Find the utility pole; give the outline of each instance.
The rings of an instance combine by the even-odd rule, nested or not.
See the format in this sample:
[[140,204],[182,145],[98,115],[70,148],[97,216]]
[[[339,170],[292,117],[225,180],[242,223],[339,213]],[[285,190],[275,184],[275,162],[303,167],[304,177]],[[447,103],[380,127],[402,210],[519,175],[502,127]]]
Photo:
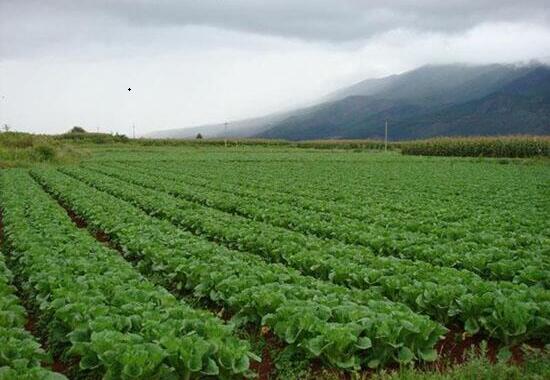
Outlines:
[[135,138],[135,122],[132,126],[133,138],[134,140]]
[[224,124],[224,144],[227,149],[227,129],[228,123],[227,120]]
[[388,130],[388,122],[386,118],[385,123],[385,141],[384,139],[385,143],[385,152],[387,152],[387,146]]

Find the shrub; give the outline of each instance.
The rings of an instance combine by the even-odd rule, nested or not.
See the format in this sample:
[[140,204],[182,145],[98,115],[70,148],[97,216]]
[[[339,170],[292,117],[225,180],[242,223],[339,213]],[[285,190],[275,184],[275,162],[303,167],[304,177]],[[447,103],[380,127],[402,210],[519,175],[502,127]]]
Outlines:
[[69,132],[70,133],[86,133],[86,130],[83,128],[78,126],[74,126]]
[[31,147],[35,144],[34,143],[35,137],[30,134],[14,132],[5,132],[0,134],[0,146],[8,148],[14,148],[21,149]]
[[42,162],[46,162],[54,160],[56,156],[56,152],[55,148],[50,145],[44,144],[40,144],[33,148],[32,156],[38,161]]

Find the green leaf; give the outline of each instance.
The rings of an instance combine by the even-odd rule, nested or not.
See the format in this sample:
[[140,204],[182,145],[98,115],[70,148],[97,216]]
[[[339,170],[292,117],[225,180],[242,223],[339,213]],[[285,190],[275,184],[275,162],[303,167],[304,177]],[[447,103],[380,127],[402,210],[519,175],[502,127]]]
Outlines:
[[139,365],[136,363],[127,363],[123,368],[123,374],[128,375],[126,376],[136,378],[139,377],[143,372],[143,368]]
[[508,347],[504,347],[500,349],[497,354],[497,360],[500,362],[508,362],[512,356],[512,352],[510,351]]
[[188,360],[187,363],[188,368],[193,372],[197,372],[201,370],[202,368],[202,355],[199,353],[195,352],[194,351]]
[[246,371],[249,367],[249,360],[248,356],[244,355],[242,355],[235,363],[233,367],[233,370],[237,373],[241,373]]
[[262,361],[262,358],[254,353],[252,352],[248,352],[248,354],[247,354],[249,358],[259,363],[263,362]]
[[[48,372],[45,376],[40,379],[43,380],[66,380],[67,378],[63,375],[59,373],[52,372]],[[0,373],[0,377],[1,379],[1,375]]]
[[76,329],[68,335],[69,339],[70,339],[71,343],[84,342],[88,342],[90,339],[90,335],[87,329]]
[[219,368],[215,361],[211,358],[208,358],[207,366],[206,367],[203,371],[204,374],[212,376],[220,374],[219,373]]
[[318,336],[316,337],[308,340],[305,345],[308,350],[316,357],[320,356],[324,347],[324,341],[322,336]]
[[81,369],[85,370],[92,369],[98,367],[100,363],[96,354],[94,353],[88,353],[81,358],[79,365]]
[[341,368],[348,369],[352,369],[350,368],[357,369],[359,366],[359,361],[357,357],[358,356],[356,356],[351,355],[346,358],[342,359],[336,361],[337,366]]
[[367,364],[368,367],[373,369],[378,367],[381,363],[381,361],[377,359],[371,359]]
[[399,350],[398,357],[398,361],[401,363],[405,364],[410,362],[414,359],[414,355],[412,351],[407,347],[403,347]]
[[465,330],[468,334],[473,335],[479,332],[479,325],[475,319],[469,318],[465,323]]
[[437,351],[434,349],[426,349],[422,350],[419,350],[418,353],[421,359],[425,361],[431,362],[436,360],[438,356]]
[[355,345],[359,348],[363,350],[365,350],[372,347],[372,342],[370,338],[366,337],[360,337]]

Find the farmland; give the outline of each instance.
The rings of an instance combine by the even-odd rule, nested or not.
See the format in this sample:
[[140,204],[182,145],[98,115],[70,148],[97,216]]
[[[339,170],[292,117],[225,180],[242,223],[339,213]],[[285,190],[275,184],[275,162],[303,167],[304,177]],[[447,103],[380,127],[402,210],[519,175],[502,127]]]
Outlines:
[[[75,164],[40,165],[0,170],[0,197],[2,240],[0,263],[0,379],[21,378],[35,379],[90,378],[128,379],[265,378],[320,378],[325,371],[336,378],[377,375],[382,370],[417,367],[426,370],[447,366],[460,355],[448,348],[488,341],[490,356],[527,364],[521,346],[542,352],[550,340],[550,167],[546,159],[495,159],[404,156],[394,152],[348,151],[275,146],[104,147]],[[547,366],[537,372],[542,377],[550,371]],[[498,364],[486,364],[496,373]]]

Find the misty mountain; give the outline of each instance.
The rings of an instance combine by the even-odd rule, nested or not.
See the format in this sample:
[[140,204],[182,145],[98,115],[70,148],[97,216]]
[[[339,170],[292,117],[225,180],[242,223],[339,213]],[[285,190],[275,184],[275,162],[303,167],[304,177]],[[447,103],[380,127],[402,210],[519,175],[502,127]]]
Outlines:
[[278,113],[256,118],[252,118],[228,122],[227,129],[224,123],[203,125],[195,127],[156,131],[148,134],[144,137],[153,138],[159,138],[178,139],[195,138],[199,132],[205,138],[221,138],[225,137],[234,138],[238,137],[245,138],[251,137],[268,130],[284,120],[292,114],[287,112],[285,113]]
[[539,65],[517,66],[507,65],[469,66],[461,65],[446,65],[442,66],[427,66],[402,74],[376,80],[367,80],[329,95],[331,100],[317,106],[298,111],[272,128],[258,134],[259,137],[296,140],[309,139],[346,138],[384,138],[384,121],[389,120],[389,138],[394,140],[424,138],[438,136],[451,136],[521,134],[550,134],[550,105],[548,94],[550,90],[550,67]]
[[463,103],[450,106],[439,111],[404,119],[395,125],[398,139],[408,139],[438,136],[469,135],[490,135],[523,134],[546,135],[550,134],[550,67],[539,67],[533,69],[525,75],[503,86],[498,90],[482,98]]
[[[421,111],[421,107],[400,101],[385,99],[379,99],[367,96],[349,96],[339,101],[326,103],[303,110],[295,113],[272,128],[259,134],[263,138],[273,138],[293,140],[306,140],[324,138],[324,139],[355,138],[361,137],[361,131],[366,124],[373,130],[381,126],[385,119],[392,116],[415,115]],[[383,128],[381,132],[383,138]],[[377,135],[372,137],[381,137]]]
[[184,129],[155,132],[149,137],[178,138],[194,138],[198,132],[205,137],[245,137],[276,138],[293,140],[353,138],[383,138],[385,119],[389,122],[389,137],[393,140],[459,135],[550,134],[550,67],[539,64],[521,65],[474,65],[453,64],[449,65],[430,65],[400,74],[377,79],[368,79],[328,95],[321,99],[319,104],[283,113],[231,122],[226,135],[223,123]]
[[369,79],[338,91],[328,96],[326,101],[335,101],[350,96],[375,96],[379,98],[401,100],[420,105],[461,102],[478,98],[487,95],[503,85],[528,73],[533,68],[529,66],[499,65],[498,64],[478,66],[459,64],[452,64],[448,65],[429,65],[398,75],[394,75],[379,79]]

